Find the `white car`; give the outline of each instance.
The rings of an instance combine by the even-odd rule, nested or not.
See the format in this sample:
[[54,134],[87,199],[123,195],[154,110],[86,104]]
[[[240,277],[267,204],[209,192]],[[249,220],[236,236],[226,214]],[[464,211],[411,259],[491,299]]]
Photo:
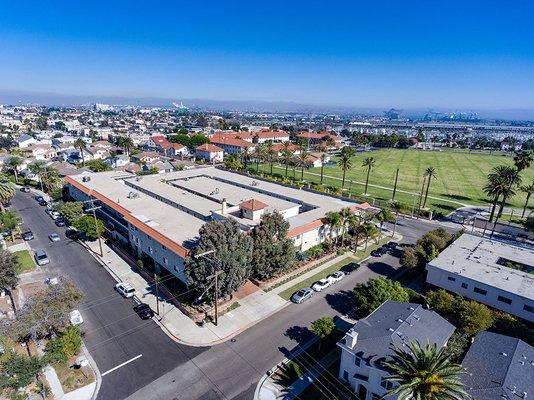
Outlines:
[[130,284],[126,282],[120,282],[115,285],[115,288],[123,297],[128,298],[133,297],[135,294],[135,288]]
[[84,321],[79,310],[75,309],[76,310],[71,311],[69,315],[69,317],[71,324],[75,326],[83,324]]
[[59,242],[60,240],[60,238],[59,234],[55,233],[53,233],[48,236],[51,241],[54,242]]
[[45,212],[54,220],[56,220],[61,214],[59,212],[52,209],[47,209]]
[[329,279],[332,283],[336,283],[343,279],[345,276],[345,274],[341,271],[337,271],[333,273],[329,275],[328,275],[327,279]]
[[332,281],[326,278],[323,278],[313,284],[311,287],[314,291],[319,292],[328,287],[332,284]]

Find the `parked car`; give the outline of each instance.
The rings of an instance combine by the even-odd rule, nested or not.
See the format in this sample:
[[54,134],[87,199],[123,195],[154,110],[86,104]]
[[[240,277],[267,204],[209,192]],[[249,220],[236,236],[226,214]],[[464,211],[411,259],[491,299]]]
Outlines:
[[294,293],[291,297],[291,301],[292,301],[297,304],[299,304],[309,299],[313,296],[314,291],[310,288],[303,288],[305,289],[301,289]]
[[36,263],[40,266],[42,266],[50,263],[50,260],[47,255],[43,249],[38,249],[37,251],[36,249],[34,256]]
[[25,186],[21,187],[20,191],[25,193],[29,193],[30,192],[30,188],[28,186]]
[[376,249],[371,252],[371,255],[374,257],[380,257],[388,252],[386,247],[381,247],[377,249]]
[[43,199],[41,200],[37,203],[41,206],[48,206],[48,202],[45,200]]
[[134,311],[138,314],[141,319],[149,319],[153,317],[154,313],[151,309],[148,304],[144,303],[140,303],[133,307]]
[[347,275],[350,275],[351,273],[359,268],[360,264],[356,263],[349,263],[341,268],[340,270]]
[[77,326],[77,325],[81,325],[84,321],[81,314],[79,310],[75,309],[76,310],[71,311],[69,317],[71,324]]
[[391,241],[384,245],[390,250],[392,250],[396,249],[399,245],[399,243],[394,241]]
[[63,217],[59,216],[55,221],[55,225],[59,227],[63,227],[66,226],[66,221]]
[[52,233],[48,235],[49,239],[53,242],[58,242],[60,241],[60,237],[59,234],[55,233]]
[[45,283],[49,285],[57,285],[59,282],[59,278],[57,277],[50,277],[45,279]]
[[33,240],[34,239],[34,235],[32,231],[30,230],[26,230],[26,231],[22,233],[22,239],[25,241]]
[[127,298],[133,297],[135,294],[135,289],[130,283],[124,282],[120,282],[115,285],[115,289],[124,297]]
[[343,279],[345,276],[345,274],[341,271],[337,271],[333,273],[329,275],[328,275],[327,279],[329,279],[332,283],[336,283]]
[[73,227],[68,227],[65,233],[68,238],[73,240],[77,240],[80,236],[80,232],[75,228]]
[[313,290],[319,292],[326,288],[330,286],[333,282],[327,278],[323,278],[313,284],[311,287]]
[[35,195],[35,197],[34,197],[37,202],[39,202],[43,200],[44,200],[43,196],[39,195]]
[[58,211],[54,210],[51,208],[47,208],[45,211],[51,218],[55,220],[61,216],[61,215]]

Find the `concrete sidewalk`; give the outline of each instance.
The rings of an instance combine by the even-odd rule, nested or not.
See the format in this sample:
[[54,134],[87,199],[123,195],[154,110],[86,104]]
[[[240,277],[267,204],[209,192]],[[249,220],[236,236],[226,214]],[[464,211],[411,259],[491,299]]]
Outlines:
[[[154,319],[173,340],[191,346],[209,346],[226,341],[243,331],[278,311],[289,304],[275,293],[258,290],[238,300],[239,306],[219,317],[218,326],[208,323],[201,327],[194,322],[171,303],[167,301],[160,295],[160,316]],[[98,241],[93,242],[85,242],[93,254],[105,267],[117,282],[126,281],[135,287],[139,300],[149,305],[155,311],[157,307],[157,301],[151,285],[139,274],[133,270],[131,266],[107,245],[103,242],[103,257],[98,256],[99,248]]]

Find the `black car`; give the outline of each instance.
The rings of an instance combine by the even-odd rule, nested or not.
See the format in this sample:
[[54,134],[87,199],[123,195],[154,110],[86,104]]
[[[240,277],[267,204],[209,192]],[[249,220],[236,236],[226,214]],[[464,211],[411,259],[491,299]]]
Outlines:
[[62,217],[58,217],[55,221],[56,226],[60,227],[64,227],[66,224],[66,220]]
[[358,269],[360,265],[357,263],[349,263],[341,268],[340,271],[344,272],[347,275],[349,275],[354,271]]
[[24,186],[20,188],[20,191],[23,192],[28,193],[30,192],[30,188],[28,186]]
[[384,245],[386,247],[391,250],[392,250],[396,249],[399,244],[398,242],[392,241]]
[[32,240],[34,239],[34,235],[32,231],[30,230],[28,230],[23,233],[22,232],[22,236],[23,240],[27,241]]
[[148,304],[144,303],[140,303],[133,308],[135,312],[139,315],[140,318],[145,320],[148,319],[152,318],[154,316],[154,312],[151,309]]
[[381,247],[377,249],[376,249],[370,253],[374,257],[380,257],[388,252],[386,247]]
[[44,200],[43,196],[39,195],[36,195],[35,198],[36,201],[39,202],[43,201]]
[[45,200],[43,199],[41,200],[37,203],[41,206],[47,206],[48,204],[49,203]]
[[67,238],[74,240],[76,240],[80,238],[80,233],[77,229],[70,227],[66,230],[65,234]]

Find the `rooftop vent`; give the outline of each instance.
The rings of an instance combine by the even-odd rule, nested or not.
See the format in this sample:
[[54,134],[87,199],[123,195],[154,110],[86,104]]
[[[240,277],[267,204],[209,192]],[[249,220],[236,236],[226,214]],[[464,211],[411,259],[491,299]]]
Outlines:
[[507,353],[503,352],[501,352],[500,355],[503,356],[507,357]]
[[139,196],[140,195],[136,192],[131,191],[131,192],[128,193],[127,198],[132,199],[138,198]]
[[92,179],[91,178],[90,176],[85,176],[83,177],[82,178],[82,182],[88,182]]

